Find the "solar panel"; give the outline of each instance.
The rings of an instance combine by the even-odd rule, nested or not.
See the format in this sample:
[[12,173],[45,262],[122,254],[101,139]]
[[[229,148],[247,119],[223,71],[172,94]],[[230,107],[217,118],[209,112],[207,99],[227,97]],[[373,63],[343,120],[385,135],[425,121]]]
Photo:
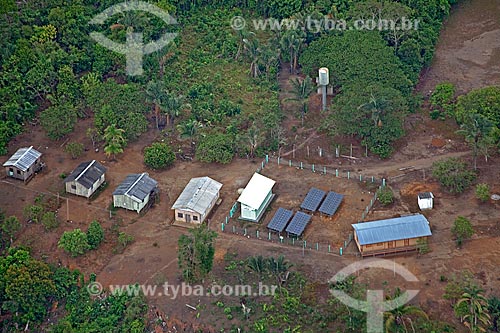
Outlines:
[[294,216],[286,229],[287,233],[299,236],[301,235],[311,219],[311,215],[298,211]]
[[337,210],[341,203],[344,197],[342,194],[340,194],[330,191],[321,205],[319,209],[320,212],[330,216],[333,216]]
[[313,212],[317,210],[321,203],[326,193],[323,191],[316,188],[311,188],[310,190],[304,199],[300,207],[303,209]]
[[293,211],[285,209],[280,207],[278,209],[273,217],[267,226],[268,228],[277,232],[282,232],[292,217],[293,215]]

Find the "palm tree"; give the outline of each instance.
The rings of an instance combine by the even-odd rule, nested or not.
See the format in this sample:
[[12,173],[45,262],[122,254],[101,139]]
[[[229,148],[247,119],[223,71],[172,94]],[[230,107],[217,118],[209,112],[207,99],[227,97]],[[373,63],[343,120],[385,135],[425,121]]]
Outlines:
[[480,149],[487,151],[487,147],[490,143],[491,139],[490,135],[492,131],[493,125],[490,120],[480,114],[476,113],[470,113],[466,118],[460,128],[460,130],[456,132],[465,136],[465,140],[472,146],[473,154],[473,159],[474,169],[477,170],[477,159],[478,153]]
[[296,78],[294,80],[290,80],[293,89],[293,93],[296,97],[287,99],[288,100],[292,100],[301,103],[301,113],[302,127],[304,124],[304,119],[305,115],[308,111],[309,99],[310,94],[314,91],[314,87],[311,79],[308,75],[304,79]]
[[194,118],[190,118],[190,119],[181,124],[178,125],[177,128],[180,133],[181,138],[189,138],[191,142],[191,146],[193,153],[195,150],[195,145],[194,138],[196,137],[198,130],[199,129],[203,127],[203,124],[195,119]]
[[164,109],[164,105],[163,105],[166,94],[166,90],[164,82],[159,80],[152,80],[147,83],[146,88],[146,98],[148,102],[154,104],[154,109],[156,121],[156,126],[159,130],[159,125],[160,109]]
[[[412,317],[421,317],[428,320],[428,316],[423,310],[416,306],[410,305],[403,305],[391,311],[386,313],[386,317],[385,324],[386,332],[388,332],[395,326],[403,326],[405,332],[409,332],[407,327],[405,322],[409,323],[413,333],[416,332],[413,324]],[[390,300],[398,298],[402,294],[400,289],[396,288],[393,296],[387,296],[387,299]]]
[[384,112],[388,105],[388,102],[384,99],[375,97],[373,93],[371,93],[369,102],[363,104],[358,107],[358,111],[362,109],[369,112],[371,114],[371,118],[374,123],[374,127],[379,127],[383,126],[381,118]]
[[243,39],[244,49],[246,53],[250,59],[251,62],[250,67],[250,73],[253,78],[257,78],[260,74],[259,63],[261,59],[261,52],[259,42],[256,38],[247,38]]
[[236,34],[238,39],[238,48],[237,52],[235,56],[235,60],[239,60],[238,59],[242,53],[245,47],[245,39],[253,38],[256,34],[245,29],[240,29],[242,30],[236,30]]
[[167,91],[165,98],[164,104],[166,109],[167,121],[167,125],[173,125],[175,118],[179,116],[181,112],[181,110],[189,108],[191,106],[185,102],[185,97],[182,95],[176,95]]
[[289,53],[290,61],[290,73],[295,73],[298,66],[298,57],[301,49],[305,40],[305,33],[299,29],[299,31],[295,30],[287,30],[281,37],[280,43],[281,51]]
[[467,288],[466,292],[463,293],[461,299],[459,299],[455,306],[456,308],[463,304],[467,304],[467,313],[462,317],[462,321],[469,331],[474,333],[477,332],[485,332],[490,323],[490,316],[488,312],[488,302],[485,296],[481,293],[484,291],[475,285],[470,286],[472,287]]
[[104,151],[108,157],[112,157],[113,161],[118,153],[123,153],[123,149],[126,143],[126,140],[124,136],[124,130],[116,127],[114,124],[107,127],[103,136],[106,142],[104,149]]

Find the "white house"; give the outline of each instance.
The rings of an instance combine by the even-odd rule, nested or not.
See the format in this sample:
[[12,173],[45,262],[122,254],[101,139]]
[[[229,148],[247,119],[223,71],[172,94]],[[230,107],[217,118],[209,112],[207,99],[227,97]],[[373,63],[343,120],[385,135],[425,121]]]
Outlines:
[[175,220],[188,223],[199,224],[203,223],[203,222],[217,202],[222,184],[208,177],[200,177],[196,178],[192,178],[171,208],[175,211]]
[[418,194],[418,203],[420,210],[432,209],[433,207],[433,202],[434,196],[432,192],[424,192]]
[[247,220],[253,222],[258,222],[274,197],[272,189],[276,182],[258,173],[254,173],[246,187],[241,194],[237,201],[241,204],[241,212],[240,219]]

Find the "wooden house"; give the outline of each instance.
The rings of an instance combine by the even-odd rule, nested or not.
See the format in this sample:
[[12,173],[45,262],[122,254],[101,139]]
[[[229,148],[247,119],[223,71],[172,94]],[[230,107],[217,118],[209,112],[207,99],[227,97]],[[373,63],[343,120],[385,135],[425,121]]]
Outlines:
[[222,184],[208,177],[200,177],[198,178],[192,178],[171,208],[175,211],[175,220],[177,221],[196,224],[202,224],[216,203],[219,198],[219,194]]
[[93,159],[92,161],[83,162],[64,180],[66,192],[81,196],[88,198],[105,182],[105,176],[106,168]]
[[125,179],[116,189],[113,193],[113,203],[114,207],[119,207],[139,212],[147,206],[150,201],[158,192],[158,183],[146,173],[141,174],[130,174]]
[[241,204],[241,212],[240,219],[254,222],[258,222],[274,197],[272,189],[276,182],[258,173],[254,173],[254,174],[240,196],[237,201]]
[[3,165],[5,168],[8,177],[10,177],[22,180],[25,182],[29,181],[43,166],[41,159],[42,154],[33,148],[33,146],[29,146],[31,147],[20,148]]
[[416,250],[419,240],[423,240],[432,235],[428,220],[422,214],[416,214],[397,218],[368,222],[353,224],[354,232],[354,239],[362,256],[366,256],[383,255]]

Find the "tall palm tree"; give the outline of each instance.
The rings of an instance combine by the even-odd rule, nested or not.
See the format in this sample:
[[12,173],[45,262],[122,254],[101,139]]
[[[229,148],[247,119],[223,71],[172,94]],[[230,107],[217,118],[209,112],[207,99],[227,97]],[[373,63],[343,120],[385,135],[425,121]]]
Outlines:
[[280,44],[281,52],[288,52],[290,60],[290,73],[295,73],[297,69],[298,65],[298,57],[305,40],[305,32],[298,30],[287,30],[281,37]]
[[240,29],[242,30],[236,30],[236,33],[238,41],[238,48],[237,52],[235,56],[235,60],[238,60],[245,48],[245,39],[253,38],[256,34],[245,29]]
[[492,131],[493,125],[489,119],[480,114],[476,113],[470,113],[466,118],[460,129],[460,130],[456,132],[465,136],[465,140],[472,146],[473,154],[473,159],[474,169],[477,170],[477,158],[479,150],[486,148],[486,146],[490,144],[491,139],[490,135]]
[[304,124],[304,119],[305,115],[308,111],[309,97],[314,90],[314,87],[311,79],[308,75],[304,79],[296,78],[290,81],[293,89],[293,93],[296,97],[287,99],[287,100],[298,101],[301,105],[301,115],[302,127]]
[[153,103],[157,129],[159,129],[159,124],[160,110],[164,108],[164,102],[166,95],[166,88],[164,82],[159,80],[152,80],[147,83],[146,88],[146,98],[149,103]]
[[112,157],[113,161],[118,153],[123,153],[123,149],[126,144],[126,140],[124,134],[125,130],[118,128],[113,124],[108,126],[105,130],[103,137],[106,142],[105,148],[104,146],[104,151],[108,157]]
[[249,58],[251,62],[250,67],[250,73],[253,78],[257,78],[260,74],[260,70],[259,65],[261,58],[261,52],[259,42],[256,38],[247,38],[243,39],[244,49]]
[[[407,333],[408,329],[405,322],[409,323],[413,333],[416,332],[413,324],[412,317],[420,317],[428,320],[428,316],[423,310],[416,306],[410,305],[403,305],[393,310],[386,312],[386,317],[385,324],[386,332],[390,332],[391,329],[395,326],[402,326]],[[387,300],[395,299],[401,296],[401,290],[397,287],[393,296],[387,296]]]
[[467,304],[467,314],[463,316],[462,320],[464,324],[469,330],[471,332],[486,332],[486,328],[489,326],[491,317],[488,312],[488,302],[485,296],[481,293],[484,291],[477,286],[473,285],[464,292],[461,297],[456,304],[456,307],[458,307],[462,304]]

